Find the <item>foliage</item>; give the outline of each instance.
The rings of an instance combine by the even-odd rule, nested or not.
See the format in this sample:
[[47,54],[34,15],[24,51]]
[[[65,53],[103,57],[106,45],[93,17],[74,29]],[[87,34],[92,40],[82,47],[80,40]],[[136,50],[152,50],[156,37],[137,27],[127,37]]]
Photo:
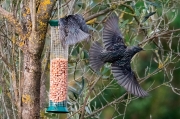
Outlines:
[[[48,28],[43,52],[41,56],[42,69],[41,82],[41,118],[45,119],[70,118],[76,119],[80,118],[99,119],[117,119],[121,118],[132,119],[142,119],[147,118],[160,119],[180,118],[179,108],[180,102],[180,89],[178,88],[180,85],[178,81],[180,68],[180,53],[179,49],[180,41],[179,37],[180,31],[180,15],[179,2],[172,0],[156,0],[152,1],[144,0],[127,1],[109,0],[62,0],[60,7],[56,4],[52,12],[52,19],[57,19],[60,17],[73,13],[78,13],[83,14],[90,30],[91,38],[87,41],[71,46],[69,50],[69,61],[68,82],[69,86],[68,97],[68,108],[70,112],[67,115],[63,114],[54,114],[46,113],[44,108],[48,106],[48,97],[49,81],[49,60],[50,28]],[[89,49],[93,41],[97,41],[102,42],[102,32],[104,20],[108,17],[111,12],[115,12],[119,16],[120,20],[119,26],[121,30],[127,45],[140,45],[145,49],[133,58],[132,63],[133,69],[136,73],[142,87],[148,91],[150,95],[148,97],[141,99],[129,94],[121,87],[114,80],[110,70],[110,64],[106,64],[101,70],[100,72],[94,72],[89,65],[88,56]],[[16,43],[19,39],[19,35],[15,33],[14,27],[9,24],[3,16],[0,16],[0,58],[1,56],[0,65],[1,66],[0,73],[0,102],[2,106],[0,106],[0,118],[17,118],[18,110],[13,98],[16,96],[17,88],[12,84],[13,80],[17,80],[17,83],[21,83],[22,73],[21,74],[23,58],[22,51]],[[15,1],[3,0],[0,3],[6,10],[13,12],[13,6],[17,6],[18,10],[22,6]],[[22,98],[26,101],[27,98]],[[151,13],[156,12],[155,15]],[[58,16],[58,10],[60,13]]]

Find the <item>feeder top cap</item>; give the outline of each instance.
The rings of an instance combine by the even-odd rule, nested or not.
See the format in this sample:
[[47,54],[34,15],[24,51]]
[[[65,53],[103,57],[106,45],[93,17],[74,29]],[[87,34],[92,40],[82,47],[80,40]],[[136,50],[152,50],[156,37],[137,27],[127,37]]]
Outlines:
[[50,26],[58,26],[58,20],[50,20],[49,22]]

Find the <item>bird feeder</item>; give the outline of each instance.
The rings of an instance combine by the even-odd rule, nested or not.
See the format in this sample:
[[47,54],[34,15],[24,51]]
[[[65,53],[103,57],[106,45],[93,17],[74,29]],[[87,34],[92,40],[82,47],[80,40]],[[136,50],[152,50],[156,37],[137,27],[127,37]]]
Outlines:
[[51,42],[50,61],[50,80],[49,99],[49,106],[46,111],[48,112],[55,113],[68,113],[67,104],[67,87],[68,69],[68,45],[64,46],[62,44],[59,38],[59,31],[58,20],[52,20],[48,23],[50,23],[51,29]]

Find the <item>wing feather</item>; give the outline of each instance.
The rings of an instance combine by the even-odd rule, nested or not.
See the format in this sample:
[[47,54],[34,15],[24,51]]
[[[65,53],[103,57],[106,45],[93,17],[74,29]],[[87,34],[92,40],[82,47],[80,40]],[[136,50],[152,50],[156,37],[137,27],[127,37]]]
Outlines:
[[89,36],[88,32],[88,28],[85,22],[83,17],[81,16],[83,15],[79,15],[75,14],[77,15],[69,15],[59,19],[59,27],[60,35],[59,35],[61,42],[62,40],[63,46],[64,44],[68,45],[71,45],[82,41],[88,38]]
[[117,79],[118,84],[125,88],[126,90],[134,95],[135,95],[139,97],[144,97],[148,95],[148,93],[141,88],[137,80],[133,71],[128,69],[125,65],[124,67],[117,65],[119,64],[121,64],[116,62],[111,65],[113,75],[115,79],[116,81]]
[[106,21],[104,25],[103,32],[103,40],[104,48],[105,46],[106,50],[110,50],[113,46],[115,44],[119,43],[123,43],[125,46],[122,35],[118,26],[119,19],[118,18],[116,14],[115,13],[111,15]]
[[80,42],[89,37],[89,34],[86,33],[79,29],[75,29],[77,30],[76,33],[69,32],[67,38],[66,36],[65,44],[70,45],[76,44],[76,43]]
[[65,18],[61,18],[60,20],[59,18],[59,37],[61,41],[65,40],[66,34],[67,36],[65,29],[66,29],[67,23],[65,20]]
[[89,60],[90,66],[91,66],[93,70],[97,71],[101,70],[100,69],[104,64],[104,63],[100,58],[101,53],[103,49],[103,47],[99,44],[101,43],[98,43],[97,41],[93,43],[89,51]]

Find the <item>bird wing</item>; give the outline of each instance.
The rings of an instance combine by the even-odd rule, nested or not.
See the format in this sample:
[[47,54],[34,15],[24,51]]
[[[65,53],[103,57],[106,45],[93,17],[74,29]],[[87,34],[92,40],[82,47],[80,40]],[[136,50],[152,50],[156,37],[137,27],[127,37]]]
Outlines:
[[114,78],[117,80],[118,84],[125,88],[126,90],[134,95],[138,96],[139,97],[144,97],[148,95],[148,93],[141,88],[136,78],[135,74],[132,70],[130,66],[130,62],[123,66],[121,62],[123,61],[119,60],[111,64],[111,68]]
[[100,69],[104,64],[104,63],[101,59],[100,57],[102,53],[103,49],[103,48],[99,42],[95,41],[91,46],[91,47],[89,51],[89,60],[90,66],[91,66],[93,70],[97,71],[101,70]]
[[67,38],[66,36],[65,44],[70,45],[72,45],[76,43],[80,42],[89,37],[89,34],[88,34],[84,32],[80,29],[78,29],[74,28],[73,31],[69,31]]
[[67,26],[68,32],[67,36],[65,40],[65,44],[70,45],[80,42],[89,37],[89,34],[84,32],[84,31],[81,30],[79,25],[74,17],[74,15],[69,15],[67,18],[67,23],[68,21]]
[[88,27],[82,15],[80,14],[75,14],[74,17],[80,27],[80,28],[83,32],[88,33],[89,32]]
[[105,46],[106,50],[108,50],[112,49],[113,45],[119,43],[124,44],[125,46],[122,35],[118,26],[119,19],[118,18],[116,14],[114,12],[106,21],[104,24],[103,33],[103,40],[104,48]]
[[59,21],[59,37],[61,41],[65,40],[65,38],[67,34],[66,35],[66,30],[67,22],[65,20],[67,19],[63,18],[60,18]]

